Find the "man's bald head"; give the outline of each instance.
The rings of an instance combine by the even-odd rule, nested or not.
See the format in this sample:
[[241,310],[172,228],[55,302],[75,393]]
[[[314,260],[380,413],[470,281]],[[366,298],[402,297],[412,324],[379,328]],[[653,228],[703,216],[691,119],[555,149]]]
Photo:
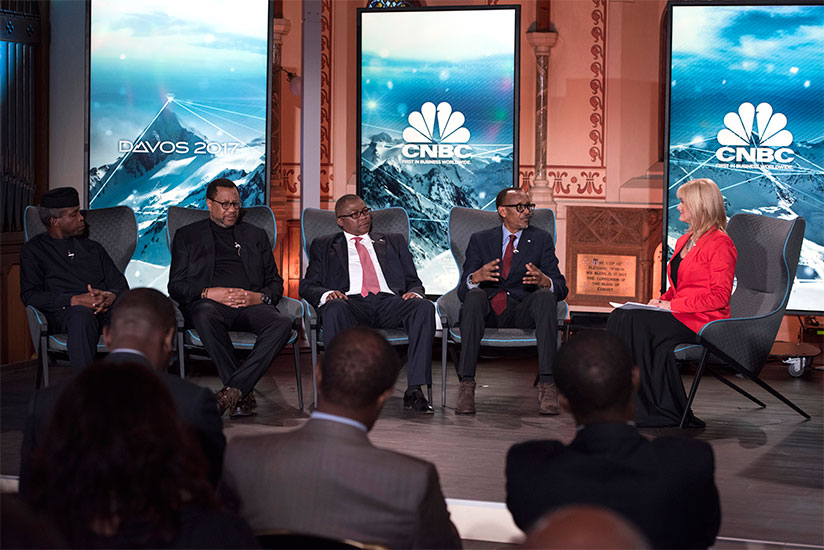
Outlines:
[[111,350],[121,348],[135,349],[147,356],[155,368],[164,369],[167,365],[176,326],[174,307],[170,299],[157,290],[150,288],[136,288],[121,294],[113,308],[110,326],[104,328],[104,339],[107,347]]
[[549,549],[585,550],[594,549],[635,550],[650,548],[649,544],[637,528],[617,513],[605,508],[587,505],[570,505],[556,510],[550,513],[537,523],[535,528],[530,532],[522,548],[527,549]]

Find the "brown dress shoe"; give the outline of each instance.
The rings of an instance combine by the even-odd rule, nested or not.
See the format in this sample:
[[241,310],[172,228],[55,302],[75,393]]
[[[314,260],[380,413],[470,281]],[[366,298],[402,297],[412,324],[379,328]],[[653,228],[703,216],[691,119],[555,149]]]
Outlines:
[[239,389],[227,386],[220,390],[215,394],[219,414],[222,415],[228,410],[234,410],[243,393]]
[[475,381],[461,381],[459,386],[457,399],[455,409],[455,414],[476,414],[475,400],[474,397],[476,385]]
[[545,415],[558,415],[560,412],[560,408],[558,396],[555,384],[553,383],[538,383],[538,391],[539,413]]
[[247,396],[242,398],[238,401],[236,407],[232,411],[230,415],[232,418],[239,417],[247,417],[256,414],[254,410],[256,403],[251,392]]

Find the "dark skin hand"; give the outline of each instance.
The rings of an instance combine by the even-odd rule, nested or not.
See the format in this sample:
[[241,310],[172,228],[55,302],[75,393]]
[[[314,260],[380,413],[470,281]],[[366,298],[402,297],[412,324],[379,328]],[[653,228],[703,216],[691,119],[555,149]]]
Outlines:
[[211,287],[207,289],[206,296],[207,298],[227,306],[235,308],[246,307],[262,303],[262,294],[258,292],[250,291],[238,288],[216,287]]
[[485,282],[498,282],[500,275],[499,267],[500,259],[495,259],[483,265],[483,266],[473,273],[470,280],[472,284],[479,284]]
[[[339,299],[348,300],[348,297],[342,291],[334,290],[326,297],[326,301]],[[408,292],[402,295],[402,299],[406,300],[420,298],[420,296],[413,292]]]
[[551,279],[547,276],[531,262],[526,264],[526,274],[522,280],[523,285],[535,285],[548,288],[551,286]]
[[87,284],[88,293],[73,296],[70,301],[71,306],[80,305],[92,309],[95,314],[106,312],[112,306],[117,296],[112,292],[96,289]]

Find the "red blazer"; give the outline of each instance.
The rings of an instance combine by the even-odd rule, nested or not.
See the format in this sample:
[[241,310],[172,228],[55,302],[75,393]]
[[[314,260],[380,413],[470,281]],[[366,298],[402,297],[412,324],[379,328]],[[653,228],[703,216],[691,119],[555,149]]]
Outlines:
[[[660,300],[670,301],[673,314],[681,322],[696,333],[708,322],[730,317],[730,301],[737,257],[737,251],[730,237],[724,232],[716,229],[702,235],[687,255],[681,261],[678,271],[677,288],[672,284],[671,271],[671,260],[668,266],[669,290],[660,296]],[[680,252],[691,234],[687,233],[679,238],[675,247],[676,254]]]

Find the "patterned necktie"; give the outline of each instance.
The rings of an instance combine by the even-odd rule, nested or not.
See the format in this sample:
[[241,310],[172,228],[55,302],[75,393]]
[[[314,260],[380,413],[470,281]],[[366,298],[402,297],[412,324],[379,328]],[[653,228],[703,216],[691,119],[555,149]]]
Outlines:
[[[510,238],[504,253],[501,264],[501,280],[506,279],[510,271],[512,261],[514,253],[514,242],[516,237],[514,234],[510,234],[509,238]],[[500,315],[507,307],[507,293],[502,289],[492,298],[491,303],[496,315]]]
[[369,293],[376,294],[380,293],[380,285],[374,265],[366,248],[361,242],[361,237],[354,237],[355,247],[359,257],[362,269],[362,283],[361,296],[366,297]]

